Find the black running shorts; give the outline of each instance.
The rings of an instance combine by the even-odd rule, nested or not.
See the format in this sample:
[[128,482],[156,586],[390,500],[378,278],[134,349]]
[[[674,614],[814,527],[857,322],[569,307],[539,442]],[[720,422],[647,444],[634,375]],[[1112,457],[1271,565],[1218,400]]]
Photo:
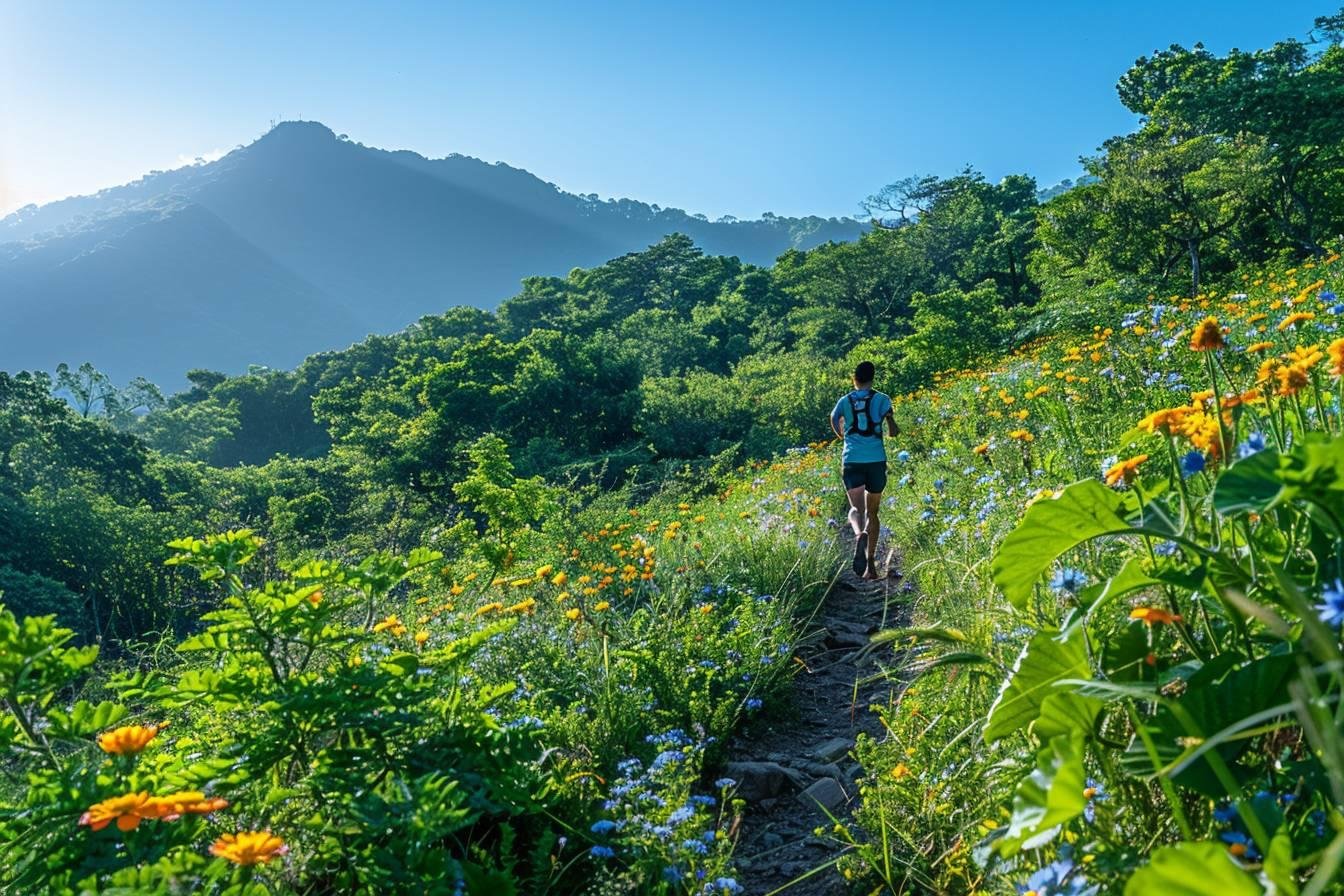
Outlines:
[[861,486],[871,493],[881,493],[885,488],[887,481],[887,465],[885,461],[875,462],[844,464],[842,468],[842,480],[847,491]]

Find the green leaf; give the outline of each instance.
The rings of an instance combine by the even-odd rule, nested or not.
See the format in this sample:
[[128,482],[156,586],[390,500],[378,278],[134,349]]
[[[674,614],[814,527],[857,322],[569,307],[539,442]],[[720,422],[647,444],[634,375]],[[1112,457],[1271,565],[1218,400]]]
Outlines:
[[1291,838],[1287,831],[1281,829],[1273,837],[1263,863],[1262,874],[1273,886],[1275,896],[1298,896],[1299,892],[1294,871]]
[[421,665],[420,657],[415,654],[403,652],[399,652],[384,659],[379,663],[379,667],[390,674],[400,676],[413,674]]
[[1085,480],[1068,486],[1057,498],[1038,501],[1032,505],[1016,528],[1004,539],[995,555],[991,568],[994,580],[1010,603],[1020,611],[1027,607],[1034,585],[1062,553],[1088,540],[1106,535],[1134,531],[1121,514],[1124,504],[1123,498],[1097,481]]
[[1263,889],[1252,877],[1240,868],[1222,845],[1208,842],[1184,842],[1174,846],[1164,847],[1155,851],[1149,864],[1135,872],[1125,886],[1125,896],[1238,896],[1263,896]]
[[1275,504],[1284,490],[1279,474],[1281,456],[1274,449],[1266,449],[1235,462],[1218,478],[1213,495],[1214,508],[1221,514],[1228,516],[1243,512],[1263,512]]
[[1081,815],[1087,803],[1085,795],[1086,777],[1083,761],[1083,739],[1079,736],[1062,735],[1052,739],[1047,747],[1038,754],[1036,768],[1017,786],[1013,799],[1013,812],[1007,833],[994,844],[1000,855],[1007,857],[1023,849],[1037,849],[1054,837],[1057,827]]
[[48,711],[48,718],[51,724],[49,733],[57,737],[72,738],[82,738],[107,728],[126,715],[126,707],[108,700],[95,705],[81,699],[67,712],[54,708]]
[[988,714],[984,737],[990,743],[1024,728],[1037,719],[1045,699],[1056,692],[1055,683],[1063,679],[1084,678],[1090,675],[1084,644],[1085,633],[1076,628],[1067,641],[1060,641],[1053,631],[1037,632],[1023,649]]

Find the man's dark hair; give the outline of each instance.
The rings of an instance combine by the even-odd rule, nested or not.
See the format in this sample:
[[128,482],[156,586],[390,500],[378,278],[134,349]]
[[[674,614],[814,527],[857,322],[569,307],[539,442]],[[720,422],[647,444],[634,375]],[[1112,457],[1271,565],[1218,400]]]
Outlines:
[[858,364],[854,371],[853,377],[856,383],[871,383],[875,377],[875,365],[870,361],[865,361]]

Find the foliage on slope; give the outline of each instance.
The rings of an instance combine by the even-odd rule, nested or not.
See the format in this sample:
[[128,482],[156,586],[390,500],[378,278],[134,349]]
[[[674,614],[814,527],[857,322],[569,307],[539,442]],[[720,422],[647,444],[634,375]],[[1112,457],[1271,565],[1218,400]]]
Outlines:
[[1344,463],[1340,393],[1344,364],[1338,254],[1319,261],[1244,275],[1241,290],[1149,301],[1146,308],[1097,322],[1090,336],[1044,342],[995,363],[943,374],[937,387],[902,397],[896,409],[907,440],[886,515],[921,591],[915,629],[889,635],[905,652],[891,670],[911,681],[886,721],[891,737],[859,746],[867,772],[849,874],[937,892],[1138,893],[1186,893],[1337,892],[1344,831],[1344,733],[1337,722],[1341,680],[1341,479]]

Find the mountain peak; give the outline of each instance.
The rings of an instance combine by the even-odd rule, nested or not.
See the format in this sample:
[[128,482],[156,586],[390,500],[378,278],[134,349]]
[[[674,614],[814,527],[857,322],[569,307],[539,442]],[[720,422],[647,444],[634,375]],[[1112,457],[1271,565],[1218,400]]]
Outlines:
[[289,146],[308,147],[335,142],[338,138],[332,130],[320,121],[288,120],[277,123],[265,134],[255,142],[254,146]]

